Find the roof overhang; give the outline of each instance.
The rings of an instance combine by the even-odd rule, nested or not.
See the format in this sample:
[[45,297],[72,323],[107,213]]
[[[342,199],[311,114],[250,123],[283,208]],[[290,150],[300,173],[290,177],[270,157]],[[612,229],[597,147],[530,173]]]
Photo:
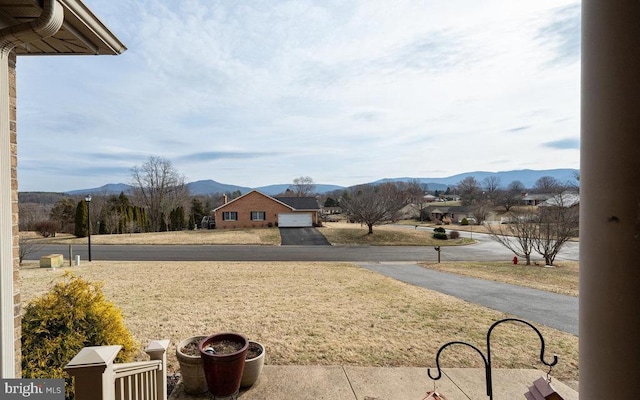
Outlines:
[[[81,0],[55,0],[62,6],[64,17],[61,28],[51,36],[43,38],[38,38],[22,45],[18,45],[14,49],[17,55],[117,55],[122,53],[127,49],[124,45],[91,11]],[[43,12],[43,0],[0,0],[0,29],[30,22],[37,19]]]

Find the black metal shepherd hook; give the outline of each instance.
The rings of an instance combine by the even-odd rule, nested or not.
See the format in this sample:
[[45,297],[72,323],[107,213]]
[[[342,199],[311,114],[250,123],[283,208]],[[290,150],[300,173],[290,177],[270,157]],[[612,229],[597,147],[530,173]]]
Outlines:
[[542,334],[537,328],[530,323],[521,319],[507,318],[498,321],[491,325],[487,333],[487,351],[486,355],[479,349],[475,346],[465,342],[459,341],[454,341],[444,344],[438,351],[436,357],[436,364],[438,373],[436,377],[432,376],[430,367],[428,370],[428,376],[433,380],[439,380],[442,376],[442,372],[439,359],[442,352],[445,348],[457,344],[467,346],[475,350],[482,358],[485,367],[486,393],[490,400],[493,400],[492,374],[491,369],[491,333],[496,326],[504,322],[519,322],[529,326],[536,332],[539,337],[541,342],[540,361],[546,366],[551,367],[557,364],[558,358],[555,354],[553,357],[553,361],[550,363],[544,360],[545,344]]

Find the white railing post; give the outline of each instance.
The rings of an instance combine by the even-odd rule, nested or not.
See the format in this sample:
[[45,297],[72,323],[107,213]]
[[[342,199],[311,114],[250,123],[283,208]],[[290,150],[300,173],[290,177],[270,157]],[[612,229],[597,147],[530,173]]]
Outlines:
[[149,356],[151,360],[159,360],[163,363],[161,369],[157,370],[156,373],[157,392],[161,400],[167,400],[167,373],[166,369],[167,365],[166,358],[166,351],[169,345],[169,340],[155,340],[150,343],[145,351]]
[[122,347],[118,345],[110,346],[95,346],[83,348],[64,368],[67,373],[74,378],[75,400],[114,400],[114,382],[113,361]]

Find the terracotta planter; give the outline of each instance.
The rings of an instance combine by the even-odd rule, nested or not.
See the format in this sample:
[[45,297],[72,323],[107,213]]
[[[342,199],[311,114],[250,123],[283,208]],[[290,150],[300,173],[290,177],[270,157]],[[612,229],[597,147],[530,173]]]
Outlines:
[[176,356],[180,366],[180,368],[184,391],[188,394],[199,394],[207,392],[207,385],[204,374],[203,361],[199,353],[195,355],[191,355],[183,353],[182,350],[188,343],[195,343],[197,350],[197,345],[207,337],[205,336],[194,336],[184,340],[177,344],[176,349]]
[[257,380],[262,370],[264,365],[265,355],[265,349],[263,345],[257,342],[253,341],[249,341],[249,351],[253,347],[260,349],[260,354],[253,358],[247,358],[245,362],[244,372],[243,373],[241,383],[241,387],[248,387],[253,385]]
[[[239,391],[242,376],[245,364],[245,360],[249,342],[245,336],[235,333],[218,333],[205,338],[199,345],[199,349],[203,362],[204,373],[209,392],[215,396],[231,396]],[[210,353],[204,350],[222,341],[229,341],[239,344],[240,350],[231,353],[223,354]]]

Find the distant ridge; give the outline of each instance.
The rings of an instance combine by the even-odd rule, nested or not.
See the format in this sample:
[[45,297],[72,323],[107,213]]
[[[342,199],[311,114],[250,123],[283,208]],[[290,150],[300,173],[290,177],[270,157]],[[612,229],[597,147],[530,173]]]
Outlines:
[[131,192],[132,187],[129,185],[121,183],[110,183],[97,188],[86,189],[82,189],[65,192],[65,194],[72,195],[100,194],[119,194],[123,191],[126,195]]
[[[276,195],[283,193],[293,185],[290,184],[280,184],[276,185],[272,185],[260,187],[255,189],[263,193],[271,196]],[[345,189],[345,187],[336,185],[320,184],[315,184],[315,192],[321,194],[338,190]]]
[[220,183],[213,180],[198,180],[200,181],[191,182],[187,184],[191,195],[206,195],[220,193],[229,193],[239,191],[243,194],[249,192],[252,188]]
[[[429,190],[445,190],[449,186],[453,186],[469,176],[474,177],[482,186],[482,181],[489,176],[498,177],[503,187],[516,180],[521,181],[526,188],[532,188],[536,181],[544,176],[550,176],[563,183],[578,185],[578,169],[560,169],[538,170],[524,169],[516,170],[495,172],[481,171],[467,172],[447,177],[437,178],[421,178],[405,177],[381,179],[370,183],[375,184],[386,182],[402,182],[415,181],[428,185]],[[201,180],[188,183],[189,190],[192,195],[208,195],[234,192],[239,191],[243,194],[255,189],[268,195],[276,195],[285,192],[292,184],[275,184],[254,188],[222,183],[211,180]],[[131,192],[132,186],[121,183],[110,183],[97,188],[82,189],[64,192],[69,195],[104,194],[118,194],[123,191],[126,195]],[[322,194],[346,188],[342,186],[327,184],[316,184],[316,192]]]
[[575,169],[563,169],[535,170],[525,169],[523,170],[518,170],[494,172],[482,171],[469,172],[441,178],[412,178],[408,177],[384,179],[372,182],[376,184],[387,182],[406,182],[415,180],[422,184],[427,184],[429,190],[445,190],[449,186],[455,186],[461,181],[468,177],[474,177],[482,186],[482,181],[486,178],[492,176],[499,178],[503,187],[516,180],[522,182],[526,188],[532,188],[537,180],[544,176],[550,176],[556,179],[561,183],[569,183],[574,185],[578,185],[579,170]]

